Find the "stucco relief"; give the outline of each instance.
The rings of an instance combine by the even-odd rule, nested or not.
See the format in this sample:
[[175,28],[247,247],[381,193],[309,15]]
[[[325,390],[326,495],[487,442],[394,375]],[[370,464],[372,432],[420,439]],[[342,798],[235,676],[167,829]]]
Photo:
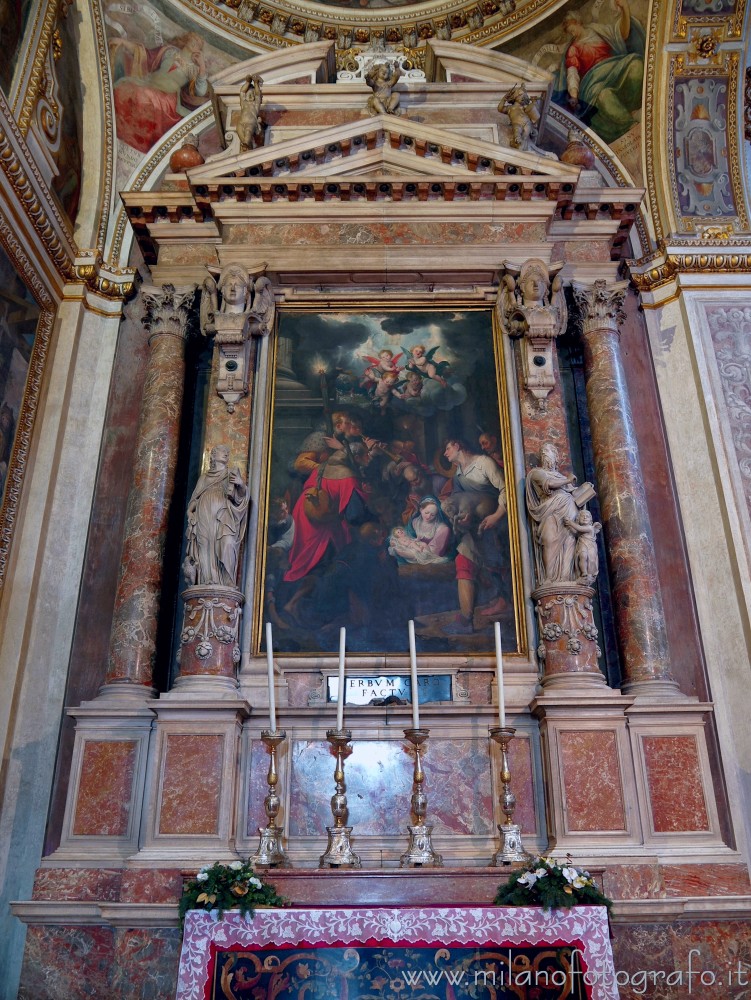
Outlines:
[[751,517],[751,307],[710,306],[705,311],[715,352],[723,396],[726,406],[730,433],[736,457],[747,510]]

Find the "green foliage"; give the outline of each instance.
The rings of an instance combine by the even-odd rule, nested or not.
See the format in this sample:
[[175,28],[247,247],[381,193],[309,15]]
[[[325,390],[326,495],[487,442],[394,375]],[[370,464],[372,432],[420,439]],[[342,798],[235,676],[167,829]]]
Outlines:
[[514,872],[504,885],[499,886],[494,902],[498,905],[540,905],[546,909],[568,908],[578,905],[605,905],[609,910],[613,903],[598,889],[589,872],[572,867],[570,856],[564,864],[550,857],[539,856],[534,858],[525,868]]
[[200,870],[196,877],[186,882],[179,905],[181,926],[189,909],[217,910],[220,917],[226,909],[237,909],[244,916],[248,915],[252,917],[258,905],[279,907],[287,905],[287,901],[277,893],[273,886],[263,881],[254,871],[249,861],[236,861],[229,864],[216,863]]

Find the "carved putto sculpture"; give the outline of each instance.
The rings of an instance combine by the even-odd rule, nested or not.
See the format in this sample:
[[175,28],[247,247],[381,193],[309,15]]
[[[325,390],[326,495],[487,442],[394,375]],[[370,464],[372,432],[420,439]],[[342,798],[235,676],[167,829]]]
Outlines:
[[545,410],[547,397],[555,386],[552,346],[552,341],[566,329],[568,314],[562,284],[555,272],[560,268],[560,264],[550,269],[541,259],[529,259],[517,270],[508,265],[499,291],[498,308],[500,325],[506,334],[515,339],[523,337],[522,364],[526,387],[537,401],[540,409]]
[[591,513],[580,508],[595,495],[593,487],[588,482],[576,487],[576,477],[559,472],[559,452],[550,441],[541,446],[538,467],[529,471],[526,482],[526,503],[529,516],[534,525],[533,532],[536,572],[538,584],[558,582],[577,583],[588,587],[596,579],[598,568],[596,535],[602,526],[598,523],[593,524]]
[[187,552],[183,565],[184,574],[188,585],[218,585],[228,587],[236,587],[239,550],[245,534],[246,513],[248,506],[248,490],[238,468],[228,469],[230,449],[221,443],[211,450],[208,471],[199,478],[188,504],[187,519]]
[[498,106],[498,111],[508,117],[511,127],[510,143],[512,147],[521,150],[527,150],[530,146],[531,139],[536,137],[540,114],[538,103],[527,92],[524,83],[517,83],[504,96]]
[[230,413],[241,397],[247,394],[249,367],[249,340],[251,336],[268,336],[273,329],[275,316],[275,298],[270,280],[264,276],[253,279],[248,270],[239,264],[233,263],[223,268],[217,281],[211,274],[203,282],[200,309],[201,332],[206,336],[214,335],[219,349],[220,361],[216,390],[226,402]]
[[372,63],[365,75],[365,81],[373,91],[367,105],[369,113],[373,115],[384,114],[400,114],[398,108],[401,96],[393,90],[402,74],[398,65],[380,61]]
[[262,134],[263,128],[260,112],[262,100],[262,81],[259,75],[247,76],[240,90],[240,111],[236,129],[237,135],[240,141],[240,151],[247,151],[255,146],[255,137]]

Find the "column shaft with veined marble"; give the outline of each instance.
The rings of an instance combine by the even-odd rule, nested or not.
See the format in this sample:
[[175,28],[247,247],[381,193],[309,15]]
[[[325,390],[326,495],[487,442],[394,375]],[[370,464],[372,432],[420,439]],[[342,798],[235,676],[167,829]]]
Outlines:
[[174,488],[185,375],[185,347],[191,312],[195,298],[195,287],[180,290],[167,285],[160,288],[143,288],[140,293],[147,307],[143,324],[149,332],[150,353],[142,399],[133,476],[126,513],[125,532],[110,644],[110,655],[106,684],[133,684],[152,689],[158,614],[163,572],[163,558],[169,511]]
[[628,391],[621,356],[619,328],[626,286],[625,282],[610,285],[602,279],[591,285],[574,284],[573,292],[581,314],[586,386],[598,490],[609,562],[623,677],[623,690],[632,693],[649,690],[677,691],[671,673],[664,613],[644,484]]

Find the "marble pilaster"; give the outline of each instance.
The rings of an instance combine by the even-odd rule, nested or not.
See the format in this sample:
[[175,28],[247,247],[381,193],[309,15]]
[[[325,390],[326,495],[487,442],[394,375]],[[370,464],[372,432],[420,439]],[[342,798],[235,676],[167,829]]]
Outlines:
[[146,304],[145,326],[149,332],[150,354],[142,399],[137,450],[126,516],[125,532],[110,644],[110,657],[106,679],[106,685],[135,684],[151,689],[152,683],[158,609],[162,578],[162,563],[169,511],[174,484],[185,373],[185,347],[195,288],[179,289],[166,285],[140,290]]
[[620,350],[618,322],[621,317],[626,282],[611,284],[599,279],[593,285],[573,284],[573,291],[580,313],[584,346],[585,376],[597,481],[617,618],[616,622],[625,693],[677,694],[677,686],[671,674],[663,606],[636,436]]

